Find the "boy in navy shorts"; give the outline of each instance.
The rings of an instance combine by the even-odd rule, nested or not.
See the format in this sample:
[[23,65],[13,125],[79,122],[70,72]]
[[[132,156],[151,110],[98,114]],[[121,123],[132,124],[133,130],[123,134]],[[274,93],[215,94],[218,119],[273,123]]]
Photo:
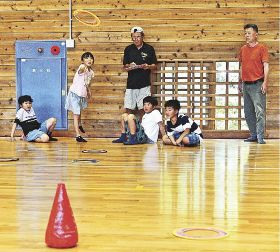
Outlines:
[[156,143],[158,139],[159,131],[160,131],[162,135],[165,135],[165,131],[164,127],[162,123],[162,116],[160,112],[156,109],[155,109],[158,104],[157,99],[151,96],[148,96],[143,99],[143,108],[145,113],[142,119],[141,124],[134,114],[130,114],[126,113],[122,114],[122,118],[121,123],[122,126],[121,131],[121,135],[119,138],[112,141],[114,143],[122,143],[126,145],[131,145],[149,143]]
[[17,111],[15,120],[12,127],[11,134],[11,141],[14,141],[14,133],[18,124],[22,129],[25,137],[28,142],[40,142],[57,141],[56,138],[51,137],[52,131],[54,130],[56,123],[56,118],[50,118],[43,122],[42,124],[38,122],[34,111],[32,105],[33,100],[30,95],[26,95],[18,97],[18,102],[21,108]]
[[203,136],[200,127],[190,118],[186,115],[182,114],[179,114],[180,107],[180,102],[177,100],[170,100],[165,103],[165,113],[168,119],[166,122],[166,126],[167,134],[163,136],[163,143],[166,144],[178,146],[198,146],[202,140]]

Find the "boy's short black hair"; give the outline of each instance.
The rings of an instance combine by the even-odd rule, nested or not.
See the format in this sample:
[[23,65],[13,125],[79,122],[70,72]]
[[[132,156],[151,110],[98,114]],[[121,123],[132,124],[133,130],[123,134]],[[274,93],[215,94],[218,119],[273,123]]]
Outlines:
[[158,105],[158,102],[156,98],[151,96],[148,96],[144,98],[143,101],[143,106],[144,104],[145,103],[151,103],[154,107]]
[[94,57],[92,53],[90,52],[86,52],[82,54],[81,58],[82,62],[85,58],[92,58],[94,62]]
[[258,33],[258,26],[255,24],[247,24],[245,25],[244,26],[244,30],[250,28],[251,28],[256,32]]
[[180,104],[181,103],[177,100],[169,100],[167,101],[166,101],[164,106],[165,108],[170,107],[171,107],[175,110],[178,110],[179,111],[181,107]]
[[28,101],[32,103],[33,102],[33,98],[32,100],[31,96],[27,95],[22,95],[24,96],[20,96],[18,99],[19,106],[20,105],[24,104],[23,103]]

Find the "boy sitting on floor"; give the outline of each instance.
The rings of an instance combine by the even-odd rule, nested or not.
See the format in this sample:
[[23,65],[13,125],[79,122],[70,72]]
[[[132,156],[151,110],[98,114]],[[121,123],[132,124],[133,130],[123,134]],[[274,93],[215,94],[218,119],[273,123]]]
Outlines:
[[18,98],[18,102],[21,108],[17,111],[15,120],[12,127],[11,134],[11,141],[14,141],[14,135],[17,125],[20,125],[23,131],[25,137],[28,142],[40,142],[57,141],[56,138],[51,137],[52,131],[54,130],[56,123],[56,118],[50,118],[43,122],[42,124],[38,122],[34,111],[32,105],[33,99],[28,95],[23,95]]
[[199,145],[202,140],[203,136],[200,127],[190,118],[186,115],[182,114],[179,114],[180,106],[180,102],[177,100],[170,100],[165,103],[165,113],[168,119],[166,125],[167,135],[163,135],[163,143],[166,144],[180,146],[195,146]]
[[156,143],[158,139],[159,129],[162,135],[166,135],[164,127],[162,123],[162,116],[160,112],[155,108],[158,104],[157,99],[151,96],[148,96],[143,99],[143,108],[145,113],[142,119],[141,124],[134,114],[130,114],[124,113],[121,118],[121,135],[118,139],[111,141],[114,143],[122,143],[126,145],[142,144],[147,143]]

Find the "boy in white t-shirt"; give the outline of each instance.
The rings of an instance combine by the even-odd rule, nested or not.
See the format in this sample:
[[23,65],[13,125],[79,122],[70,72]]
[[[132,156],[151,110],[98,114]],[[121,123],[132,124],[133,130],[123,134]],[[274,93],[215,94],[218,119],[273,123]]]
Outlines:
[[143,99],[143,108],[145,113],[142,119],[142,122],[140,123],[134,114],[130,114],[124,113],[121,118],[121,131],[122,129],[121,135],[118,139],[111,141],[114,143],[122,143],[126,145],[142,144],[147,143],[156,143],[158,139],[159,130],[163,136],[166,134],[165,129],[162,123],[162,116],[160,112],[155,108],[158,104],[157,99],[151,96],[148,96]]

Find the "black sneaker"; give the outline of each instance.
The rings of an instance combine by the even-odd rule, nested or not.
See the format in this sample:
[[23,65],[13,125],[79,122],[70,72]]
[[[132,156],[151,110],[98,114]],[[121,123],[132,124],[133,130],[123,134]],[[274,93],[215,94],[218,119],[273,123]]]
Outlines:
[[81,124],[79,127],[79,130],[83,133],[85,133],[85,131],[82,126]]
[[257,142],[258,140],[259,139],[252,137],[250,137],[246,139],[245,138],[244,142]]
[[79,142],[87,142],[87,140],[85,140],[82,136],[78,136],[77,138],[76,136],[76,141]]

